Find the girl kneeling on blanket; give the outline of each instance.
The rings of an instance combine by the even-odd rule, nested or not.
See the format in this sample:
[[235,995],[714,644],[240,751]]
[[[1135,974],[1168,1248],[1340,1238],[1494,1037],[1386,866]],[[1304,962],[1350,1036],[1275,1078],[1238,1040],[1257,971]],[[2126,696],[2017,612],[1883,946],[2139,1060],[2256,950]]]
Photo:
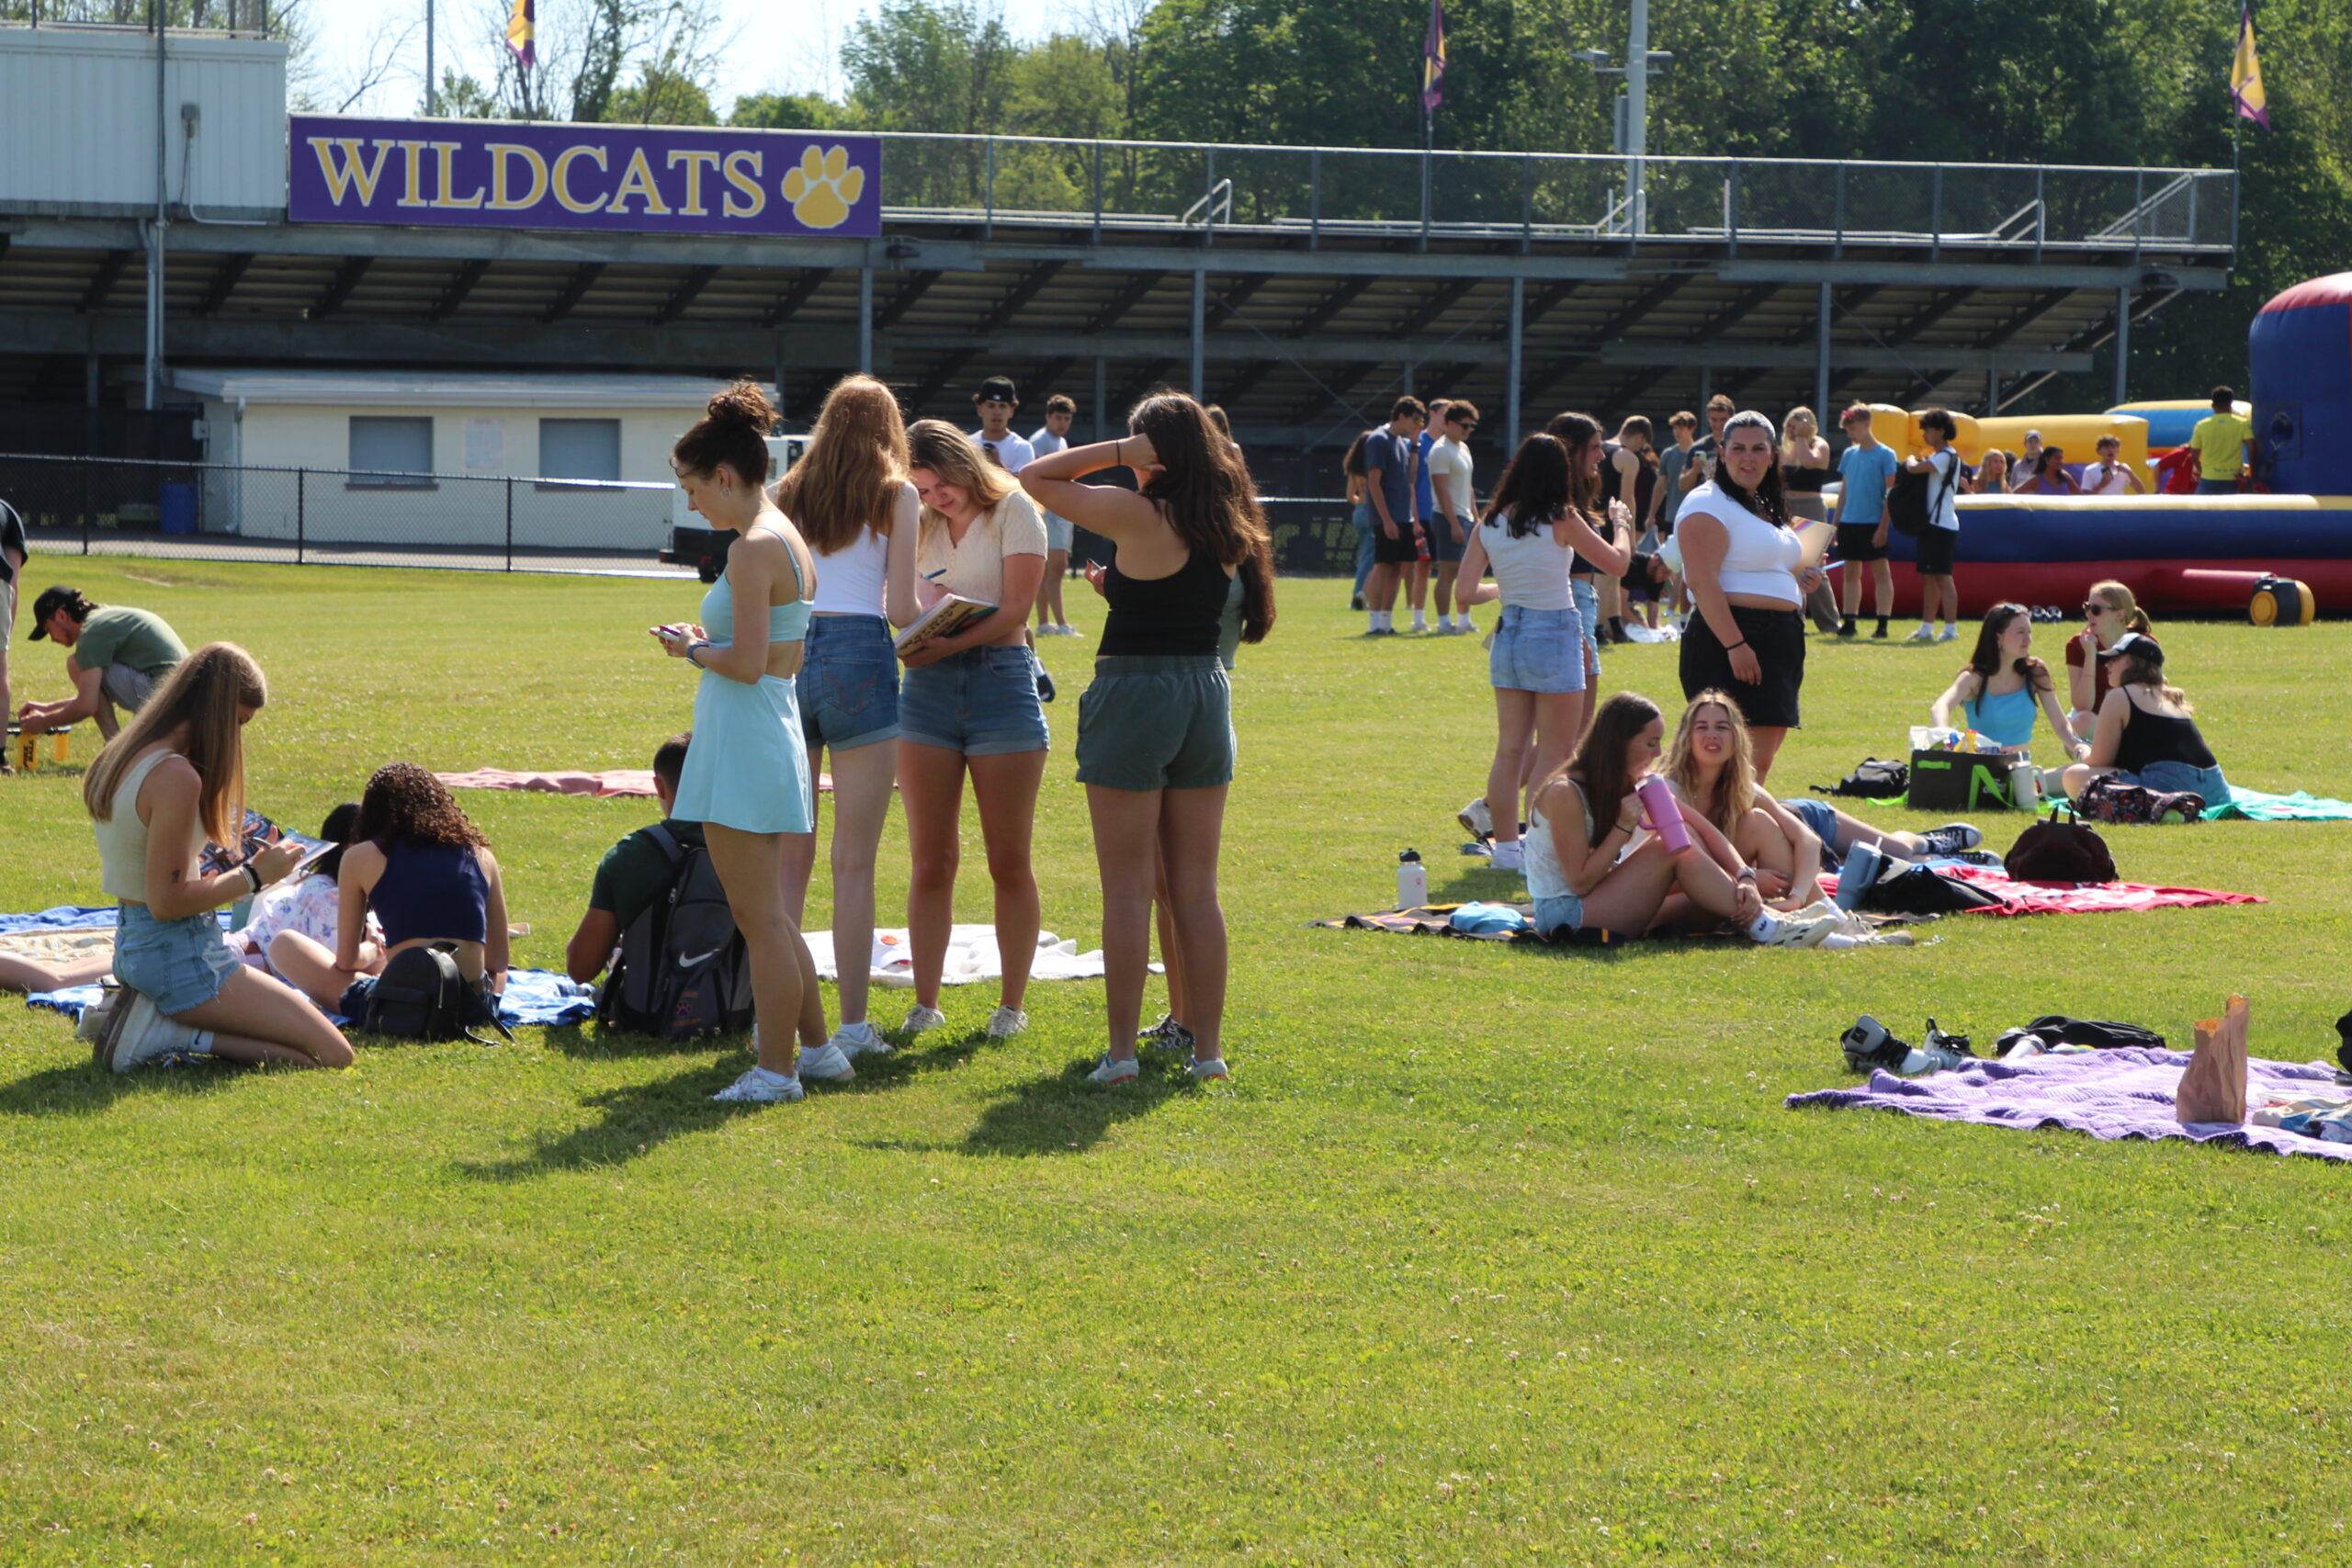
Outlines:
[[1656,834],[1634,843],[1645,814],[1635,789],[1660,761],[1664,722],[1658,707],[1639,694],[1620,693],[1603,702],[1573,759],[1538,790],[1532,808],[1525,869],[1539,932],[1548,939],[1570,928],[1591,927],[1645,934],[1733,924],[1760,944],[1798,947],[1817,946],[1839,927],[1834,915],[1800,919],[1766,909],[1757,877],[1713,823],[1686,804],[1677,803],[1691,843],[1672,852]]
[[[413,762],[393,762],[378,770],[365,789],[354,841],[344,852],[337,876],[339,905],[334,951],[298,931],[280,931],[268,944],[269,964],[323,1007],[355,1020],[364,1016],[369,993],[386,961],[406,948],[454,942],[452,958],[466,979],[496,996],[503,991],[508,961],[508,923],[501,870],[482,834],[435,775]],[[367,940],[370,914],[380,927],[383,947]]]

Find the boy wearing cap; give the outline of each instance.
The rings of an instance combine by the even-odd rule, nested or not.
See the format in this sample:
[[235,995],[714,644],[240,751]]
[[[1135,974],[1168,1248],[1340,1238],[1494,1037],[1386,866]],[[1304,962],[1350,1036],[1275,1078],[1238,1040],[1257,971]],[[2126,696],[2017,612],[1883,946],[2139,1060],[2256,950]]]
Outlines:
[[113,709],[136,712],[188,652],[174,629],[152,612],[124,607],[99,607],[71,587],[60,585],[47,589],[35,600],[31,640],[52,640],[69,650],[66,671],[76,690],[74,696],[52,703],[27,703],[19,713],[20,725],[27,734],[66,728],[84,718],[94,718],[104,739],[112,740],[119,727]]
[[973,400],[981,425],[971,437],[992,460],[1011,473],[1016,474],[1035,457],[1031,443],[1013,432],[1010,424],[1020,404],[1014,384],[1010,378],[993,377],[984,381]]

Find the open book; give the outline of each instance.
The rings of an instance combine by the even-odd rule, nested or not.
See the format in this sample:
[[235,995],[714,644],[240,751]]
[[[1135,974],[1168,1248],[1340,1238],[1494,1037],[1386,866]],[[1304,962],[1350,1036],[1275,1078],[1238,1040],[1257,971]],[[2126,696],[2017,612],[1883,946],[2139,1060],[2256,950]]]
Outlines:
[[895,635],[894,645],[897,649],[903,649],[924,638],[948,637],[994,612],[996,606],[949,592],[943,596],[912,622]]

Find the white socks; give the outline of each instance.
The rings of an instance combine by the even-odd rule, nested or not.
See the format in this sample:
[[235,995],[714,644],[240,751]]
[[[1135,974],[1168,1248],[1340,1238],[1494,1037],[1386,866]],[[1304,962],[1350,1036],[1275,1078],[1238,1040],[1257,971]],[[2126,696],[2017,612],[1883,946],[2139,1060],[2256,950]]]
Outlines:
[[212,1052],[215,1042],[215,1032],[210,1030],[197,1030],[187,1049],[191,1055],[209,1055]]
[[1780,922],[1772,910],[1765,909],[1746,927],[1746,932],[1752,940],[1760,942],[1769,941],[1780,930]]
[[1418,632],[1427,632],[1429,628],[1424,611],[1416,610],[1412,615],[1411,629]]
[[761,1066],[755,1066],[744,1076],[752,1081],[765,1087],[774,1087],[797,1080],[797,1075],[780,1074]]
[[1374,632],[1389,629],[1391,612],[1371,611],[1368,613],[1368,629]]

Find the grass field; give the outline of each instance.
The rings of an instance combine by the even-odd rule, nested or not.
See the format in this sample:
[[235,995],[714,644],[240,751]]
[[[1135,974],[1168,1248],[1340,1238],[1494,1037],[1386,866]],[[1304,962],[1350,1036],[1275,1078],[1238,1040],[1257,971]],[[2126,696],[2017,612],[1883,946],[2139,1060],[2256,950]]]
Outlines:
[[[2251,996],[2257,1055],[2325,1055],[2346,1005],[2347,826],[2224,824],[2110,834],[2126,876],[2259,892],[2267,906],[2061,919],[1945,919],[1918,949],[1794,954],[1714,942],[1554,953],[1306,929],[1308,919],[1385,903],[1402,846],[1430,855],[1434,894],[1511,894],[1514,881],[1454,858],[1452,811],[1484,778],[1492,714],[1475,639],[1362,641],[1339,583],[1287,582],[1281,626],[1236,679],[1242,751],[1224,861],[1234,948],[1229,1088],[1201,1090],[1163,1065],[1127,1092],[1090,1092],[1078,1077],[1101,1044],[1099,985],[1038,987],[1028,1035],[1000,1047],[978,1040],[993,994],[950,990],[951,1030],[795,1107],[710,1104],[749,1055],[527,1030],[515,1047],[373,1048],[343,1076],[190,1069],[102,1078],[59,1018],[0,1005],[0,1562],[2344,1562],[2347,1172],[2317,1162],[1783,1109],[1784,1094],[1845,1081],[1835,1041],[1857,1012],[1990,1036],[2044,1010],[2127,1018],[2180,1036],[2235,987]],[[33,569],[255,651],[274,696],[249,733],[257,806],[306,829],[386,759],[435,766],[637,766],[689,716],[691,686],[641,628],[693,611],[694,584],[79,560]],[[2341,682],[2352,626],[2164,627],[2166,648],[2233,780],[2352,794]],[[1951,650],[1815,642],[1783,794],[1892,751],[1958,662]],[[506,867],[520,964],[557,966],[596,857],[648,803],[469,795]],[[0,780],[0,908],[97,901],[95,853],[71,775]],[[1047,927],[1093,945],[1098,907],[1082,798],[1068,761],[1087,643],[1047,648],[1065,685],[1037,836]],[[1671,649],[1613,650],[1605,686],[1675,694]],[[56,695],[58,656],[18,638],[17,695]],[[903,909],[903,839],[894,818],[881,907]],[[964,919],[986,908],[970,833]]]

